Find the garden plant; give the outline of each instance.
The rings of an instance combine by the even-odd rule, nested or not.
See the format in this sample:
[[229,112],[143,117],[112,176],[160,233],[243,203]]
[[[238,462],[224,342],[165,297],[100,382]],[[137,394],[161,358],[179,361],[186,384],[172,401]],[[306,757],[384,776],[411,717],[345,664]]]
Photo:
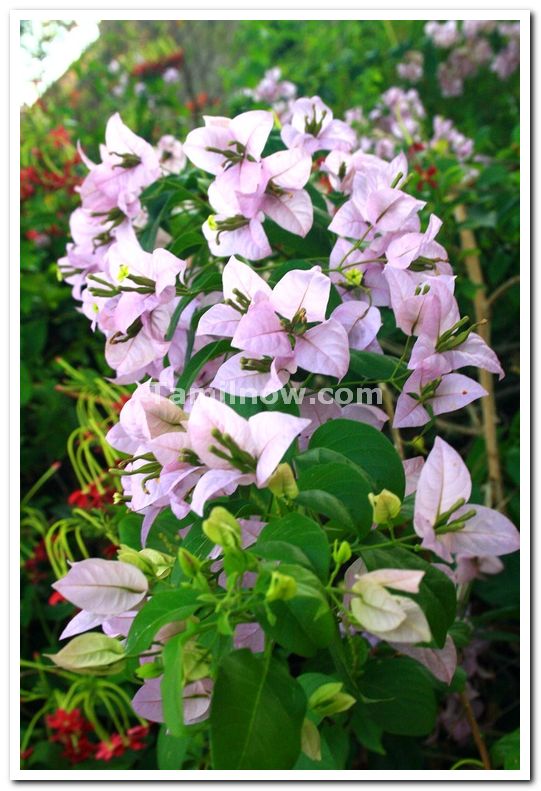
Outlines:
[[[233,37],[244,55],[226,76],[220,101],[191,100],[179,127],[166,128],[174,103],[169,100],[155,135],[146,114],[124,109],[121,91],[98,137],[48,126],[43,106],[30,115],[41,146],[31,145],[21,177],[25,242],[34,257],[23,282],[26,335],[25,404],[45,443],[49,430],[44,409],[68,416],[65,432],[54,439],[54,458],[39,450],[41,472],[31,469],[23,502],[23,628],[37,618],[43,639],[39,646],[23,635],[23,768],[296,769],[518,768],[517,670],[518,422],[512,394],[497,401],[500,384],[516,376],[516,326],[518,217],[518,136],[516,100],[518,24],[489,22],[376,24],[394,73],[364,74],[353,107],[321,66],[305,59],[294,74],[284,40],[302,24],[240,23]],[[485,125],[476,134],[473,98],[454,114],[455,99],[480,79],[497,82],[504,96],[496,103],[492,151]],[[133,99],[176,85],[187,57],[166,49],[131,78],[149,78]],[[337,68],[351,69],[355,33],[331,26],[328,40],[342,42]],[[77,481],[60,507],[54,483],[66,466]],[[264,49],[242,47],[256,25],[268,32]],[[306,53],[322,33],[306,22]],[[34,382],[33,370],[46,359],[47,374]],[[34,608],[39,587],[46,592],[47,605]],[[46,307],[43,325],[36,320],[36,300]],[[45,338],[57,338],[52,359]]]

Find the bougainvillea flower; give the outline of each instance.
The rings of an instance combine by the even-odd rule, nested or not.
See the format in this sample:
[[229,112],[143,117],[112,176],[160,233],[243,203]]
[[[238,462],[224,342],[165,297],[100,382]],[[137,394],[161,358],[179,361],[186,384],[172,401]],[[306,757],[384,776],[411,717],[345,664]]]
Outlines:
[[345,122],[334,119],[332,111],[317,95],[310,98],[306,97],[298,99],[292,105],[290,123],[284,125],[281,132],[282,140],[288,148],[300,148],[309,154],[322,150],[337,150],[350,151],[355,144],[356,135],[353,129]]
[[461,374],[450,373],[452,367],[438,356],[433,356],[421,364],[404,383],[402,392],[397,401],[393,426],[397,428],[407,428],[425,425],[432,418],[425,406],[428,404],[434,416],[458,410],[479,398],[487,395],[486,390],[474,380]]
[[238,415],[233,409],[219,401],[203,395],[199,395],[191,411],[188,423],[188,432],[190,447],[197,458],[210,469],[199,480],[192,494],[192,508],[197,514],[202,515],[205,502],[222,490],[230,493],[239,486],[254,483],[260,488],[264,487],[269,478],[293,441],[307,425],[308,421],[284,413],[266,412],[255,415],[247,420]]
[[437,679],[448,685],[450,685],[457,667],[457,651],[452,637],[449,634],[442,649],[430,648],[424,648],[401,643],[391,644],[394,648],[404,655],[416,660],[426,667]]
[[255,192],[260,180],[262,167],[260,157],[274,123],[272,113],[261,110],[244,112],[233,119],[204,116],[205,126],[193,130],[188,134],[184,147],[185,154],[196,167],[217,176],[227,171],[233,172],[238,180],[239,192],[250,193]]
[[135,454],[140,445],[164,434],[185,431],[186,414],[169,399],[162,395],[150,380],[138,386],[132,396],[122,407],[119,417],[119,422],[112,427],[106,436],[107,442],[116,449],[124,453]]
[[468,504],[471,492],[471,479],[468,469],[457,452],[438,436],[420,474],[415,500],[414,527],[418,535],[423,539],[422,546],[433,551],[449,563],[454,557],[500,556],[516,551],[519,546],[519,533],[507,517],[492,509],[472,503]]
[[386,251],[386,256],[389,266],[404,270],[413,262],[420,258],[432,260],[437,259],[447,261],[447,254],[444,247],[436,242],[435,238],[442,225],[442,220],[432,213],[429,220],[428,227],[424,233],[406,233],[391,242]]
[[90,558],[72,564],[67,574],[51,586],[63,595],[66,599],[82,609],[97,615],[114,615],[127,611],[144,599],[148,590],[148,582],[144,574],[133,565],[116,561],[109,561],[96,558]]
[[287,273],[272,290],[265,281],[244,264],[232,258],[224,270],[224,300],[229,304],[213,306],[201,319],[197,332],[227,336],[233,333],[232,345],[245,352],[226,361],[219,370],[212,385],[228,393],[268,394],[281,388],[298,367],[313,372],[325,374],[340,378],[346,373],[349,361],[348,333],[337,319],[324,320],[331,283],[318,266],[308,270],[293,270]]
[[409,593],[418,593],[425,571],[398,569],[379,569],[368,573],[361,558],[352,564],[346,572],[345,583],[348,590],[347,605],[361,628],[381,639],[397,643],[410,643],[429,642],[431,638],[430,628],[423,612],[417,603],[411,598],[391,593],[388,589],[403,591]]
[[342,236],[357,239],[362,237],[369,228],[376,228],[380,233],[399,231],[404,228],[410,218],[416,215],[424,206],[426,202],[420,201],[399,189],[407,174],[407,161],[404,155],[400,154],[389,163],[380,160],[380,164],[367,167],[355,174],[351,199],[344,204],[336,213],[329,227],[330,230]]
[[388,285],[391,302],[397,326],[407,335],[420,335],[424,333],[433,336],[440,331],[440,324],[443,317],[450,328],[460,320],[458,305],[454,296],[454,276],[444,275],[435,276],[396,269],[392,267],[384,267],[383,274]]
[[156,150],[162,171],[166,175],[171,173],[176,174],[180,173],[186,166],[187,158],[181,142],[172,135],[168,134],[161,137],[156,146]]
[[[183,692],[183,711],[184,723],[188,725],[203,721],[208,717],[209,713],[213,683],[211,679],[204,679],[185,685]],[[164,722],[161,688],[162,677],[146,680],[137,692],[132,700],[133,709],[138,715],[152,722]]]
[[236,171],[232,168],[216,179],[209,187],[209,201],[216,213],[203,224],[203,231],[213,253],[220,256],[238,254],[253,260],[268,256],[271,251],[262,223],[266,216],[291,233],[304,237],[311,228],[313,221],[313,209],[310,197],[303,187],[309,177],[311,159],[300,152],[278,152],[263,160],[257,184],[252,192],[245,194],[240,190]]
[[96,192],[112,201],[112,205],[117,207],[126,214],[130,214],[130,207],[137,199],[143,189],[158,179],[161,173],[157,154],[151,145],[131,131],[122,121],[119,113],[115,113],[107,122],[105,137],[105,145],[102,149],[102,162],[94,167],[89,174],[93,188],[91,192],[83,185],[80,189],[84,207],[96,212],[101,210],[96,201]]

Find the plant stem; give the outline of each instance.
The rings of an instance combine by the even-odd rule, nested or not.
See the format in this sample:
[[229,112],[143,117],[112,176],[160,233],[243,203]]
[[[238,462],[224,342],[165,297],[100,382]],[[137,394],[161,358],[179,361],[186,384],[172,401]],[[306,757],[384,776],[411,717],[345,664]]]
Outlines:
[[465,711],[472,734],[475,743],[482,761],[483,766],[485,770],[491,770],[491,763],[487,748],[481,733],[471,705],[466,693],[461,691],[460,695],[460,699]]

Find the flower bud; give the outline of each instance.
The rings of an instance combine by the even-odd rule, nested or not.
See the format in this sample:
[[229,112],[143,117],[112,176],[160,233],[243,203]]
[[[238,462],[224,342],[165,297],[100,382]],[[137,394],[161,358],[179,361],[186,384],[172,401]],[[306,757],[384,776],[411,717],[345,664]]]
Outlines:
[[289,464],[282,462],[276,469],[272,476],[270,477],[267,485],[272,494],[280,498],[295,499],[299,493],[298,487],[292,470]]
[[163,579],[169,575],[172,569],[174,562],[174,557],[150,548],[147,548],[142,550],[138,553],[140,558],[141,558],[150,564],[154,576],[158,579]]
[[294,578],[277,571],[273,571],[271,577],[271,581],[267,590],[266,596],[266,600],[270,602],[278,600],[288,600],[294,597],[297,592],[297,584]]
[[338,541],[335,541],[333,548],[333,559],[337,566],[340,566],[347,562],[352,556],[352,552],[350,544],[346,541],[342,541],[339,545]]
[[313,721],[305,717],[301,731],[301,751],[309,758],[314,761],[321,761],[321,741],[319,732],[317,727]]
[[355,287],[359,287],[362,283],[363,277],[363,272],[357,268],[353,268],[345,271],[345,279],[347,284]]
[[309,708],[320,717],[330,716],[347,710],[356,703],[355,698],[348,694],[342,691],[343,685],[341,682],[331,682],[318,687],[310,697],[308,703]]
[[146,575],[150,576],[154,576],[153,566],[151,562],[136,550],[126,545],[121,545],[117,553],[117,557],[119,561],[135,566]]
[[201,570],[201,564],[200,560],[187,550],[183,548],[179,548],[178,553],[178,559],[179,565],[184,575],[190,579],[195,578]]
[[213,508],[208,519],[203,522],[202,529],[206,536],[214,543],[225,548],[239,548],[241,545],[241,528],[239,522],[224,508],[220,506]]
[[367,496],[372,507],[373,511],[373,522],[378,525],[387,523],[399,514],[401,506],[401,501],[395,494],[384,488],[378,495],[371,493]]

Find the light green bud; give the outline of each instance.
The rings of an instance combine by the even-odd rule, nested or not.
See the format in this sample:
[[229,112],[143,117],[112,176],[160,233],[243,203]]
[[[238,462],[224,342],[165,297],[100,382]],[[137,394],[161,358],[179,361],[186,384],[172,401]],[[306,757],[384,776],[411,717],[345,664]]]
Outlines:
[[213,508],[208,519],[203,522],[202,529],[206,536],[214,543],[225,548],[240,548],[241,544],[241,528],[239,522],[224,508],[220,506]]
[[347,541],[343,541],[339,544],[336,540],[333,547],[333,559],[336,564],[340,566],[347,562],[351,558],[352,554],[351,546]]
[[298,487],[291,466],[286,463],[281,463],[276,469],[272,476],[270,477],[267,485],[272,494],[280,498],[295,499],[299,493]]
[[347,710],[356,703],[355,698],[348,694],[342,691],[343,685],[341,682],[330,682],[317,688],[309,699],[308,704],[309,708],[315,713],[321,717],[330,716]]
[[288,600],[294,597],[297,592],[297,584],[294,578],[277,571],[273,571],[271,575],[271,581],[267,590],[266,596],[266,600],[270,602],[278,600]]
[[385,524],[394,518],[399,514],[401,506],[401,501],[395,494],[384,488],[378,495],[371,493],[367,496],[372,507],[373,511],[373,520],[376,525]]

